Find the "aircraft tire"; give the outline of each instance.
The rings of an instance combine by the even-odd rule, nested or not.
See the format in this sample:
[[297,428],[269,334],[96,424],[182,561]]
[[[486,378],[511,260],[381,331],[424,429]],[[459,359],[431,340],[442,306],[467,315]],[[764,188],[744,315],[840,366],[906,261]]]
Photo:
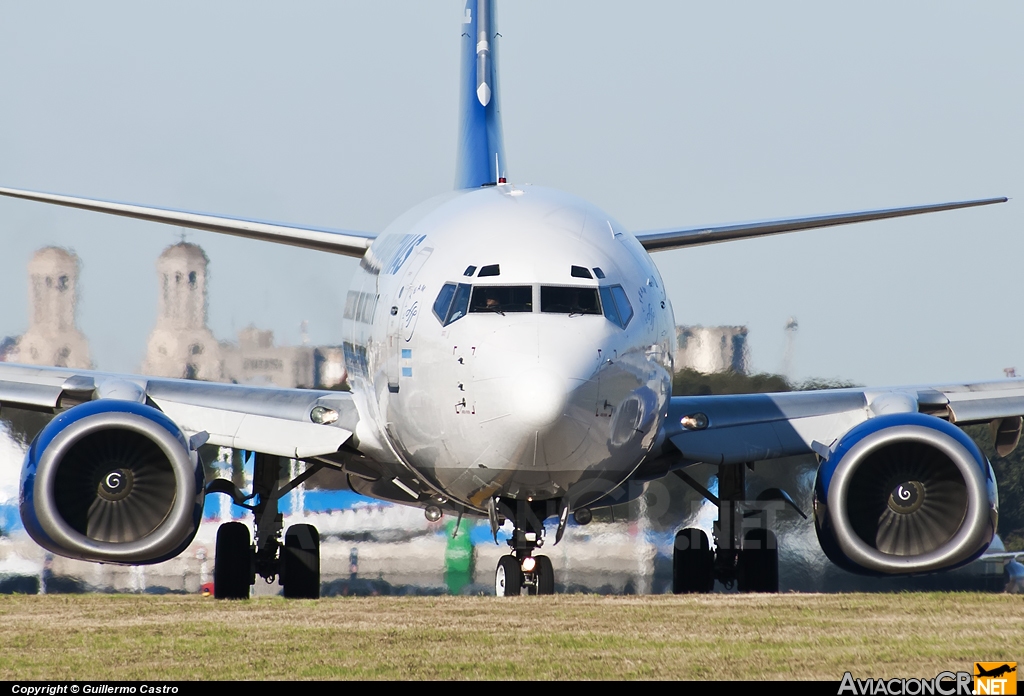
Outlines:
[[249,528],[240,522],[229,522],[221,525],[217,530],[214,575],[214,595],[216,599],[249,599],[252,581],[252,567]]
[[555,587],[553,566],[549,557],[543,555],[539,555],[534,557],[537,563],[536,572],[537,581],[536,594],[541,595],[553,595],[555,592]]
[[517,596],[521,595],[523,577],[521,568],[518,559],[510,555],[505,555],[499,559],[495,575],[495,594],[500,597],[505,596]]
[[696,528],[686,528],[676,533],[673,556],[673,594],[696,593],[711,593],[714,583],[714,553],[711,549],[708,536],[703,530]]
[[297,524],[288,528],[285,537],[285,544],[282,550],[282,581],[284,597],[296,599],[320,599],[320,558],[318,530],[311,524]]
[[740,549],[738,560],[737,589],[741,592],[777,593],[779,589],[778,558],[778,548],[775,535],[768,529],[751,529],[744,536],[743,548]]

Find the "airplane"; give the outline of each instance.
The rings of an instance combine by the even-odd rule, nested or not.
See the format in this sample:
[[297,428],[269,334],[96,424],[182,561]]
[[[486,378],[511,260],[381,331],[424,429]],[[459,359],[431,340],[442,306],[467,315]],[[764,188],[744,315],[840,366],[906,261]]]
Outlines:
[[976,664],[976,677],[990,677],[997,678],[1009,673],[1016,671],[1016,666],[1011,667],[1010,664],[1005,664],[990,670],[983,669],[979,664]]
[[[819,541],[831,561],[857,573],[886,576],[928,573],[965,565],[983,554],[996,532],[997,494],[992,466],[960,426],[988,422],[1001,455],[1017,446],[1024,421],[1023,381],[722,396],[672,396],[675,317],[653,252],[1005,202],[1005,197],[762,221],[632,232],[592,204],[570,194],[509,179],[503,145],[493,0],[467,0],[463,11],[457,170],[454,190],[422,203],[399,217],[380,234],[237,218],[4,187],[5,196],[311,249],[361,259],[345,303],[342,334],[351,392],[271,388],[0,363],[0,407],[33,408],[55,414],[27,451],[21,479],[20,510],[25,528],[37,543],[56,554],[100,563],[149,564],[175,557],[189,545],[199,527],[204,495],[223,493],[253,512],[252,525],[232,521],[219,527],[216,544],[215,597],[246,599],[257,576],[280,583],[288,598],[320,597],[319,533],[309,524],[283,528],[277,501],[324,467],[344,472],[353,491],[422,509],[429,520],[448,515],[489,519],[493,535],[506,520],[513,526],[508,549],[495,568],[496,595],[553,594],[553,564],[540,550],[561,540],[569,518],[586,525],[596,508],[628,499],[646,482],[673,474],[689,484],[718,509],[712,536],[697,527],[678,530],[673,550],[673,591],[706,594],[718,580],[743,592],[778,591],[778,544],[762,509],[793,500],[778,488],[752,499],[745,477],[754,462],[801,454],[818,456],[813,514]],[[223,478],[206,482],[198,451],[205,443],[256,452],[252,491],[244,492]],[[717,466],[718,486],[714,494],[686,472],[697,462]],[[280,475],[285,458],[305,461],[304,473],[283,483]],[[551,539],[543,523],[558,522]]]

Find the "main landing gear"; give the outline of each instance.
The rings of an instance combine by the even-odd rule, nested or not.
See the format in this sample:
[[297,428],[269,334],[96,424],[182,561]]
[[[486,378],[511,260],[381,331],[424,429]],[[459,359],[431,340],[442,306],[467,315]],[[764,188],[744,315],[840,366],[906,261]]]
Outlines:
[[[281,457],[256,453],[255,458],[252,495],[245,496],[229,481],[219,478],[207,485],[207,493],[218,492],[230,494],[236,504],[252,510],[255,518],[255,543],[251,543],[248,526],[239,522],[229,522],[221,525],[217,534],[214,574],[214,596],[219,599],[247,599],[258,574],[269,584],[277,579],[286,598],[318,599],[320,595],[320,570],[319,533],[313,525],[297,524],[288,528],[281,544],[282,516],[278,510],[278,500],[313,475],[323,465],[313,465],[283,487],[278,486],[283,461]],[[254,505],[248,503],[254,499],[258,502]]]
[[[534,551],[544,545],[544,533],[543,520],[557,513],[555,501],[541,501],[535,502],[507,500],[492,501],[489,508],[492,530],[495,540],[500,521],[499,513],[513,522],[515,529],[508,543],[513,553],[500,557],[495,574],[495,595],[500,596],[518,596],[524,593],[531,595],[554,595],[555,588],[553,567],[550,558],[544,555],[535,555]],[[560,519],[560,532],[564,527],[564,520],[568,511],[564,507]]]
[[702,529],[686,528],[676,533],[673,560],[673,593],[711,593],[716,579],[728,587],[735,587],[741,592],[755,592],[776,593],[779,588],[777,536],[769,529],[764,503],[779,500],[790,505],[806,518],[784,491],[770,488],[755,501],[747,501],[745,476],[752,463],[718,466],[719,496],[714,495],[682,470],[672,472],[718,507],[718,516],[713,525],[716,549],[712,550],[708,536]]

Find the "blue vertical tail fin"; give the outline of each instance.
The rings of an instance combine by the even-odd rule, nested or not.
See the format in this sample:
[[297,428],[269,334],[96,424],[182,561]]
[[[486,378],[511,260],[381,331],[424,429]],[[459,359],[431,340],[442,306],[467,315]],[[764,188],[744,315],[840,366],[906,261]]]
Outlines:
[[506,170],[497,79],[496,21],[493,0],[467,0],[463,17],[460,99],[460,119],[455,188],[460,189],[473,188],[498,182],[499,177],[506,177]]

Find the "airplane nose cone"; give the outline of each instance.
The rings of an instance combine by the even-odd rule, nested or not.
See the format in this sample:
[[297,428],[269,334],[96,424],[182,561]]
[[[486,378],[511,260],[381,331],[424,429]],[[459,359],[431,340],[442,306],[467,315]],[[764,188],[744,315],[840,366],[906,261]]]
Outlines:
[[539,428],[554,422],[564,411],[567,398],[567,380],[549,370],[537,367],[520,372],[512,381],[511,410],[521,421],[532,427]]

